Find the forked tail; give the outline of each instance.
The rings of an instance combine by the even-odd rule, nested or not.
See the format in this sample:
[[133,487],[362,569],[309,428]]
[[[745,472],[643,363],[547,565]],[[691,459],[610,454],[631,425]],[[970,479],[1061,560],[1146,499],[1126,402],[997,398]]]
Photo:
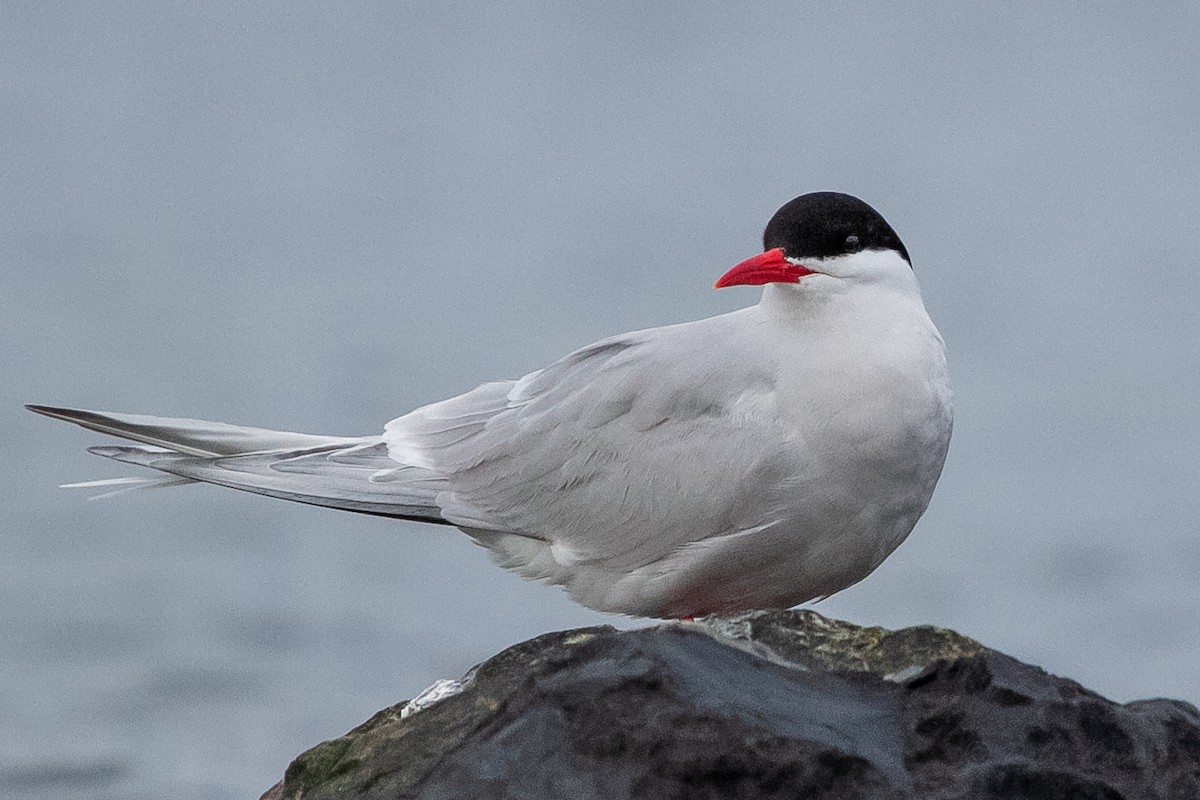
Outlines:
[[123,462],[151,468],[165,474],[154,478],[122,478],[66,484],[70,488],[117,487],[98,496],[104,497],[135,489],[168,487],[199,481],[283,499],[355,512],[447,524],[435,500],[443,482],[427,469],[401,464],[391,458],[380,437],[333,437],[254,428],[209,421],[111,413],[28,405],[31,411],[136,442],[143,446],[104,446],[88,448],[90,452]]

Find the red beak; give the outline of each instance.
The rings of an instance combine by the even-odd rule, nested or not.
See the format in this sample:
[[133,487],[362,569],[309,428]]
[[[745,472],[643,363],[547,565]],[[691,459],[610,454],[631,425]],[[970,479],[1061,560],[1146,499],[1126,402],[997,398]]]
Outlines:
[[813,274],[813,271],[786,261],[782,248],[775,248],[740,262],[723,275],[713,286],[718,289],[736,285],[761,285],[773,282],[796,283],[803,276]]

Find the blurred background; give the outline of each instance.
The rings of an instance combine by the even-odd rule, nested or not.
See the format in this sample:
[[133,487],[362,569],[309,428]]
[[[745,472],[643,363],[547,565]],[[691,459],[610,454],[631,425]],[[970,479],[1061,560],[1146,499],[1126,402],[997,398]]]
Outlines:
[[817,607],[860,624],[947,626],[1120,700],[1166,695],[1200,702],[1200,489],[1196,456],[1200,433],[1200,274],[1194,253],[1200,206],[1200,62],[1193,56],[1200,4],[1016,4],[989,12],[956,3],[868,4],[832,11],[768,2],[732,13],[726,3],[420,4],[69,4],[12,2],[0,5],[0,370],[0,420],[5,436],[0,513],[0,795],[12,798],[248,798],[268,788],[298,752],[522,639],[566,626],[643,624],[577,608],[558,589],[520,582],[452,530],[319,510],[202,486],[90,502],[56,483],[130,473],[82,450],[104,438],[21,410],[24,402],[205,418],[318,433],[371,434],[404,411],[494,378],[518,376],[603,335],[716,314],[758,301],[755,289],[711,291],[713,279],[758,248],[761,229],[778,205],[807,190],[845,190],[873,203],[902,235],[950,350],[957,397],[957,429],[940,489],[911,539],[869,579]]

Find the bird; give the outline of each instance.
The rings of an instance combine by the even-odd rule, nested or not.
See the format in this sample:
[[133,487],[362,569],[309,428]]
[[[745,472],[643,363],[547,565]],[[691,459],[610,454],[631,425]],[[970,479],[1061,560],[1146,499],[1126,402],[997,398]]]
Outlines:
[[790,607],[827,597],[867,577],[905,540],[927,508],[944,466],[954,423],[945,342],[927,313],[907,249],[876,209],[849,194],[825,191],[801,195],[780,207],[763,230],[763,251],[725,271],[714,287],[762,286],[759,303],[720,316],[615,335],[590,344],[516,380],[494,381],[390,420],[378,434],[354,437],[312,435],[204,421],[29,405],[29,410],[138,443],[88,448],[93,454],[159,471],[155,477],[88,481],[64,486],[115,487],[111,492],[203,482],[282,499],[367,514],[455,526],[488,551],[495,562],[523,577],[563,586],[572,599],[591,609],[636,617],[682,619]]

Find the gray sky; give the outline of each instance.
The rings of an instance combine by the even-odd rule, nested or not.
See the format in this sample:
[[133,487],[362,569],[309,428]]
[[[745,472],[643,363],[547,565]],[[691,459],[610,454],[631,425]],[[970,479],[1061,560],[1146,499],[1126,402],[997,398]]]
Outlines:
[[128,473],[81,451],[100,438],[20,411],[24,401],[205,418],[323,433],[371,433],[402,412],[493,378],[517,376],[602,335],[718,313],[757,301],[754,290],[711,291],[715,277],[759,248],[760,230],[777,206],[806,190],[846,190],[875,205],[903,237],[951,354],[958,416],[950,460],[930,510],[909,541],[870,578],[818,608],[861,623],[946,625],[1122,700],[1163,694],[1200,701],[1200,555],[1197,444],[1200,440],[1200,279],[1193,243],[1200,206],[1197,4],[1015,4],[990,13],[960,3],[868,4],[828,13],[793,4],[614,4],[510,5],[292,4],[267,10],[212,3],[127,5],[11,3],[0,9],[0,244],[6,280],[0,299],[0,418],[8,435],[0,541],[0,787],[31,786],[66,763],[90,765],[56,785],[201,797],[243,796],[267,788],[296,752],[516,641],[562,626],[617,622],[491,567],[482,551],[445,530],[323,511],[198,486],[92,503],[56,483]]

